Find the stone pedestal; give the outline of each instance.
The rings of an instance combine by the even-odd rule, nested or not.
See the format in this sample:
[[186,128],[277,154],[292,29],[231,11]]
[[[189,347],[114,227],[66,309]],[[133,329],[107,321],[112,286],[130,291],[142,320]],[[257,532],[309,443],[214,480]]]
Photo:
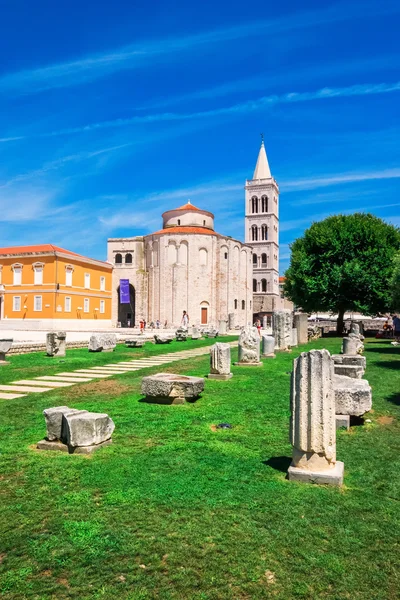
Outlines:
[[187,401],[195,401],[204,389],[204,379],[199,377],[194,377],[168,373],[159,373],[155,375],[144,377],[142,380],[142,393],[146,396],[145,401],[150,402],[164,404],[183,404]]
[[333,362],[328,350],[313,350],[303,353],[294,361],[291,385],[291,409],[290,438],[293,448],[293,461],[288,471],[289,479],[303,482],[336,485],[341,485],[343,481],[343,463],[336,462],[336,423],[335,398],[333,388]]
[[125,340],[125,346],[129,348],[140,348],[144,346],[146,340],[143,338],[131,338]]
[[292,328],[292,332],[291,347],[297,347],[298,343],[297,334],[297,330],[296,328]]
[[260,360],[260,337],[257,328],[252,326],[247,326],[242,329],[239,339],[238,348],[238,362],[233,364],[239,366],[260,366],[263,364]]
[[8,363],[6,360],[6,355],[12,346],[13,340],[12,338],[9,338],[5,339],[0,339],[0,365],[7,365]]
[[105,333],[103,334],[95,334],[90,337],[88,349],[92,352],[111,352],[115,349],[116,345],[117,339],[115,334],[109,334]]
[[232,378],[232,373],[230,372],[231,362],[231,349],[229,344],[221,343],[217,343],[210,348],[210,374],[208,375],[208,379],[225,380]]
[[358,354],[354,355],[342,354],[337,355],[331,355],[335,365],[342,365],[357,366],[362,368],[365,373],[366,365],[366,357]]
[[275,358],[275,352],[274,354],[275,346],[275,338],[271,336],[265,335],[267,334],[262,334],[261,338],[262,340],[262,355],[265,359],[265,357],[270,358]]
[[220,320],[219,323],[219,335],[226,335],[227,333],[227,321],[223,320]]
[[66,331],[60,331],[58,332],[51,332],[47,334],[46,339],[46,352],[48,356],[55,357],[53,356],[62,357],[66,356]]
[[357,365],[340,364],[334,363],[334,372],[336,375],[340,375],[356,379],[361,379],[364,374],[364,368]]
[[334,375],[333,382],[335,398],[336,414],[356,416],[362,416],[372,408],[372,391],[367,380],[350,378],[345,376],[338,375]]
[[176,341],[187,341],[187,330],[185,329],[178,329],[175,334],[175,337]]
[[229,313],[228,316],[228,329],[231,330],[235,329],[235,324],[236,326],[235,319],[235,313]]
[[290,349],[292,340],[292,314],[290,310],[284,309],[273,313],[273,335],[275,339],[276,345],[276,350],[286,350]]
[[308,315],[303,313],[295,313],[294,318],[294,325],[297,330],[297,340],[299,345],[306,344],[308,341]]
[[267,317],[265,314],[262,319],[262,327],[263,329],[267,329]]

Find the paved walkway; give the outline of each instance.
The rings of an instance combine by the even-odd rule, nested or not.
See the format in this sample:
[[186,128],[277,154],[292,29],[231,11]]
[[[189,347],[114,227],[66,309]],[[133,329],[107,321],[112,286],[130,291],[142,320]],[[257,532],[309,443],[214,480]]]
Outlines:
[[[139,370],[157,366],[163,367],[163,365],[208,354],[211,346],[211,345],[184,351],[186,350],[156,356],[143,358],[100,366],[96,366],[86,369],[80,369],[70,372],[62,372],[56,375],[41,376],[33,379],[26,379],[15,381],[7,385],[0,385],[0,399],[13,399],[23,397],[29,393],[42,393],[53,389],[72,386],[81,383],[89,382],[98,379],[110,377]],[[235,341],[229,343],[231,347],[236,347],[239,342]]]

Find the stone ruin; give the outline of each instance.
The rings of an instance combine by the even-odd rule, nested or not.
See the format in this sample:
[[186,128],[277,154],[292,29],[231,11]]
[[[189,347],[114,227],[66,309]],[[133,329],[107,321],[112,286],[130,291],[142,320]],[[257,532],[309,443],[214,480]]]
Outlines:
[[219,335],[227,335],[227,325],[228,325],[226,320],[220,320],[219,323],[219,327],[218,331]]
[[276,349],[282,351],[289,350],[292,344],[292,315],[291,311],[287,309],[284,309],[279,311],[275,311],[273,314],[273,335],[275,339],[276,345]]
[[228,329],[231,330],[235,329],[236,323],[235,317],[235,313],[229,313],[228,316]]
[[125,346],[128,348],[140,348],[144,346],[145,342],[146,341],[144,337],[130,337],[132,338],[127,338],[125,341]]
[[364,350],[364,336],[360,332],[360,327],[358,323],[352,322],[348,336],[343,338],[342,349],[342,354],[351,355],[362,354]]
[[210,348],[210,374],[208,375],[208,379],[225,380],[232,378],[231,367],[231,349],[229,344],[225,343],[217,343]]
[[322,328],[316,325],[308,325],[307,331],[308,337],[308,341],[314,341],[322,337]]
[[361,379],[356,379],[341,375],[334,374],[333,383],[335,397],[336,415],[347,415],[349,421],[350,416],[354,416],[359,417],[363,415],[372,408],[372,391],[367,380]]
[[8,338],[6,339],[0,339],[0,365],[5,365],[10,364],[6,360],[6,355],[9,351],[11,348],[13,342],[13,338]]
[[83,454],[88,454],[102,447],[112,443],[111,437],[115,427],[114,423],[110,417],[104,413],[95,413],[77,409],[72,409],[66,406],[60,406],[43,410],[45,418],[47,433],[46,438],[37,444],[37,448],[41,450],[56,450],[70,453]]
[[187,341],[188,334],[187,333],[187,329],[182,328],[178,328],[175,333],[175,337],[176,341]]
[[291,347],[297,347],[298,345],[297,329],[296,328],[292,328],[291,343]]
[[168,344],[172,342],[174,338],[173,336],[165,334],[155,334],[154,337],[155,343],[158,344]]
[[46,335],[46,352],[48,356],[53,357],[55,356],[60,357],[66,357],[66,331],[59,331],[57,332],[51,332]]
[[320,484],[339,485],[343,483],[344,466],[343,462],[336,461],[336,436],[335,397],[333,387],[333,363],[330,354],[327,350],[313,350],[303,353],[294,361],[291,385],[291,406],[290,439],[293,449],[293,456],[292,463],[288,470],[288,476],[289,480]]
[[274,358],[276,357],[275,352],[275,338],[271,336],[267,335],[263,333],[261,336],[262,346],[262,357],[269,358]]
[[196,340],[201,339],[202,335],[198,328],[195,326],[192,327],[191,338],[192,340]]
[[219,334],[219,330],[215,328],[210,328],[206,333],[206,337],[209,338],[216,338]]
[[145,397],[145,401],[153,403],[168,404],[183,404],[187,401],[195,401],[204,389],[204,379],[199,377],[186,376],[177,374],[165,373],[157,373],[159,374],[143,377],[141,390]]
[[116,348],[117,338],[115,334],[102,333],[100,334],[94,334],[90,337],[89,341],[88,350],[92,352],[111,352]]
[[295,313],[294,318],[294,324],[297,331],[297,340],[299,345],[306,344],[308,341],[308,315],[305,313]]
[[260,366],[263,364],[260,360],[260,337],[257,328],[249,325],[242,329],[239,337],[238,350],[238,362],[234,365],[241,366]]

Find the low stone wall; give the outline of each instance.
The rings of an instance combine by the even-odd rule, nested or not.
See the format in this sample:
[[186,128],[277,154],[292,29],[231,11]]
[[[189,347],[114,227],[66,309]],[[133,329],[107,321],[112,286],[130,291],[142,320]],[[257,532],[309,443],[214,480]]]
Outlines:
[[[46,343],[38,342],[17,342],[13,343],[11,348],[7,354],[7,356],[13,354],[24,354],[34,352],[46,352]],[[74,342],[67,342],[66,346],[70,349],[73,348],[79,348],[88,347],[88,341],[76,341]]]

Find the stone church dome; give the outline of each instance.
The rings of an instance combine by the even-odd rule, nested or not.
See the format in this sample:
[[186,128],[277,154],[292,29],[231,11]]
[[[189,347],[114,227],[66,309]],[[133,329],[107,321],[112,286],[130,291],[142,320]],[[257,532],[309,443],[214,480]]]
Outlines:
[[171,228],[176,232],[188,233],[213,234],[214,232],[214,215],[210,212],[199,208],[195,206],[189,201],[186,204],[177,208],[167,211],[162,214],[163,222],[163,230],[156,233],[162,233],[166,232],[171,233]]

